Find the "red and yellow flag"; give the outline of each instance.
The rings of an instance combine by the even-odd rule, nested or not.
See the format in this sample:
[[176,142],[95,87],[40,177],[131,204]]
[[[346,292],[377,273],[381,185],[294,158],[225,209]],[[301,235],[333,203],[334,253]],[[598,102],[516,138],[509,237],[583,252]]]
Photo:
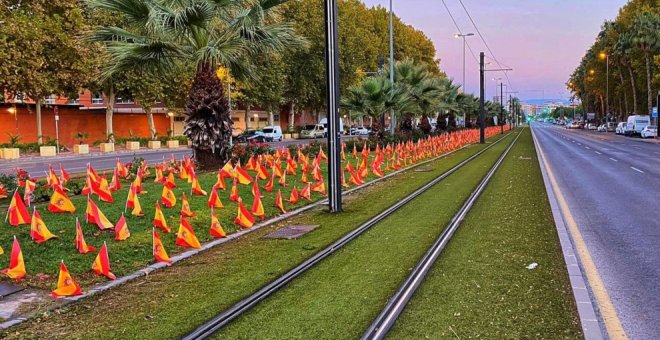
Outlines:
[[263,197],[260,192],[260,190],[258,184],[258,178],[255,178],[255,181],[254,179],[252,189],[251,191],[254,197]]
[[219,170],[217,176],[217,180],[215,186],[219,189],[225,190],[225,179],[224,181],[225,176],[223,175],[222,170]]
[[70,176],[66,170],[62,167],[61,163],[59,164],[60,170],[60,176],[61,182],[63,185],[67,183],[70,179]]
[[88,223],[94,223],[102,230],[110,229],[114,229],[114,226],[107,218],[90,197],[88,197],[86,212],[86,218]]
[[207,194],[207,192],[203,190],[199,182],[199,180],[195,173],[193,172],[191,176],[192,178],[192,186],[191,190],[192,194],[204,196],[208,195]]
[[49,169],[46,180],[47,180],[47,185],[45,186],[50,187],[58,186],[60,185],[60,181],[52,167],[53,166],[49,164]]
[[128,228],[127,223],[123,214],[122,215],[118,221],[115,226],[115,240],[116,240],[120,241],[125,240],[131,236],[130,232]]
[[106,202],[110,203],[114,203],[114,200],[110,191],[107,179],[105,175],[104,174],[101,178],[100,183],[98,189],[96,192],[99,197],[100,200]]
[[281,213],[287,213],[284,207],[282,195],[280,190],[278,188],[278,192],[276,196],[275,205],[278,208],[283,212]]
[[118,175],[124,178],[126,178],[129,176],[129,172],[125,165],[117,158],[116,161],[116,166],[118,173]]
[[49,202],[48,211],[55,213],[66,213],[64,212],[74,213],[76,209],[74,205],[60,186],[56,186]]
[[258,162],[256,171],[257,175],[258,178],[264,180],[268,178],[268,172],[262,162],[260,162],[262,161]]
[[155,229],[155,227],[152,231],[153,238],[153,255],[157,263],[158,262],[164,262],[169,264],[173,262],[172,261],[168,255],[160,239],[159,235]]
[[156,206],[155,215],[153,222],[154,226],[159,228],[168,233],[172,230],[168,227],[168,226],[165,218],[160,207],[160,203],[156,202]]
[[7,212],[9,224],[13,226],[18,226],[22,224],[30,224],[31,218],[29,212],[22,199],[16,190],[13,195]]
[[168,208],[171,208],[176,205],[176,197],[171,189],[166,186],[164,186],[162,192],[160,200],[163,204],[165,206]]
[[270,178],[270,179],[267,183],[263,188],[268,192],[272,192],[273,190],[275,174],[273,171],[273,173]]
[[75,241],[74,241],[77,249],[81,254],[85,254],[87,253],[95,250],[95,247],[89,246],[87,244],[84,238],[84,235],[80,224],[77,218],[76,219],[76,234]]
[[264,209],[263,204],[259,195],[258,195],[254,197],[253,203],[251,211],[253,215],[261,218],[263,221],[265,217],[265,213]]
[[234,172],[234,168],[231,162],[231,160],[230,160],[219,170],[219,174],[226,178],[230,178],[235,176],[233,174]]
[[165,186],[171,189],[176,187],[176,185],[174,175],[172,171],[170,171],[164,183]]
[[119,179],[118,170],[115,168],[113,171],[113,175],[112,177],[109,185],[108,188],[110,191],[117,191],[121,189],[121,183]]
[[106,241],[104,242],[92,266],[92,269],[96,274],[104,276],[112,280],[116,280],[116,276],[110,271],[110,264]]
[[11,252],[10,259],[9,267],[1,271],[0,273],[7,275],[10,279],[21,280],[26,274],[26,270],[20,245],[16,237],[14,235],[14,239]]
[[201,244],[196,237],[194,231],[192,227],[184,217],[180,217],[180,222],[179,229],[177,233],[176,244],[177,245],[184,247],[196,248],[197,249],[201,248]]
[[237,182],[237,180],[235,177],[233,183],[230,193],[230,198],[229,196],[230,201],[238,202],[239,198]]
[[45,223],[36,208],[33,209],[33,213],[31,223],[30,236],[36,243],[40,244],[52,238],[57,238],[57,236],[53,235],[47,228]]
[[24,194],[23,198],[25,203],[29,206],[31,202],[30,199],[31,194],[33,193],[36,188],[36,183],[32,181],[28,178],[25,182],[24,190]]
[[210,233],[212,237],[217,238],[222,238],[226,237],[226,234],[218,219],[214,209],[212,207],[211,210],[211,220]]
[[255,219],[247,208],[243,204],[241,199],[239,198],[238,202],[237,215],[234,221],[235,223],[244,228],[250,228],[255,224]]
[[326,191],[324,182],[322,177],[321,176],[321,180],[315,183],[311,188],[312,191],[317,192],[325,196],[326,195]]
[[278,182],[280,186],[285,187],[287,186],[286,181],[286,172],[283,172],[281,177],[280,178]]
[[217,192],[217,185],[214,185],[211,190],[211,192],[209,198],[207,202],[207,206],[213,208],[222,208],[224,207]]
[[291,192],[290,197],[287,201],[292,204],[296,204],[298,202],[299,198],[299,194],[297,189],[294,185],[294,187]]
[[182,194],[182,199],[181,197],[182,204],[182,208],[180,214],[181,216],[186,217],[191,217],[195,216],[194,212],[191,210],[189,202],[185,194]]
[[74,296],[82,294],[82,291],[80,287],[70,274],[62,259],[60,266],[60,272],[59,272],[57,288],[51,292],[51,296],[55,298],[62,297],[70,296]]
[[301,190],[300,195],[300,196],[305,198],[310,201],[311,201],[311,184],[309,183]]
[[155,169],[155,177],[154,182],[157,183],[164,183],[167,179],[164,177],[163,172],[163,168],[160,166],[156,166]]
[[236,178],[237,178],[240,184],[246,185],[251,183],[252,182],[252,178],[240,165],[240,163],[238,163],[235,168],[234,170],[236,174]]

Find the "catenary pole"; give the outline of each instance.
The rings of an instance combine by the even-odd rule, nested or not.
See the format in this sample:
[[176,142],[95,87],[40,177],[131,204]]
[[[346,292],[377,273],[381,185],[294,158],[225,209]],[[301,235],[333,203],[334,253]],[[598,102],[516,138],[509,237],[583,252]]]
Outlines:
[[330,212],[335,213],[342,211],[341,164],[340,153],[341,141],[339,127],[339,69],[337,31],[338,13],[337,0],[325,0],[325,20],[326,50],[326,72],[327,94],[328,122],[328,156],[329,160],[328,164],[329,180],[329,206]]

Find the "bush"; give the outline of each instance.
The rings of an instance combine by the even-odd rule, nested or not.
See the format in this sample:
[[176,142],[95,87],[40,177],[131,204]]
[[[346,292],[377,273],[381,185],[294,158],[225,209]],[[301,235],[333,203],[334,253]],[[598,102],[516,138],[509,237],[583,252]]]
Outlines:
[[262,143],[250,143],[246,145],[238,144],[234,144],[230,150],[231,158],[233,162],[240,161],[243,165],[248,161],[251,156],[254,156],[266,154],[272,154],[273,151],[268,144]]
[[2,184],[5,190],[7,190],[11,195],[16,188],[18,184],[16,177],[17,176],[11,175],[0,174],[0,184]]

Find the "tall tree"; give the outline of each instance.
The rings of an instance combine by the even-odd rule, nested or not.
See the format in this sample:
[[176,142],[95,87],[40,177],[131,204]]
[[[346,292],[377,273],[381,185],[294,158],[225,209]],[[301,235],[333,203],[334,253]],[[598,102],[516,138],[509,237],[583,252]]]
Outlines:
[[646,70],[647,88],[647,102],[648,108],[647,112],[650,116],[652,110],[654,94],[652,90],[652,63],[651,59],[653,55],[660,52],[660,14],[646,11],[636,17],[633,24],[633,41],[639,49],[643,52]]

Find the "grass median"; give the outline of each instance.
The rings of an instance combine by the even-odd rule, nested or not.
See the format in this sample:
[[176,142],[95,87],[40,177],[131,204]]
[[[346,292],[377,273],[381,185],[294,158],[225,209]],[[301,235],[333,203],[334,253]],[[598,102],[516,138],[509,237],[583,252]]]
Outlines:
[[[56,337],[65,335],[75,338],[170,338],[179,337],[290,269],[371,217],[465,159],[482,149],[484,145],[472,145],[443,159],[431,162],[423,167],[431,168],[431,172],[415,172],[410,170],[352,194],[345,198],[345,214],[331,215],[323,208],[317,208],[271,227],[267,227],[178,263],[173,266],[109,291],[64,308],[55,313],[45,315],[8,331],[3,335],[9,337]],[[321,225],[317,230],[296,240],[261,240],[262,236],[280,227],[291,224],[306,224]]]
[[513,139],[509,137],[480,156],[393,214],[297,279],[284,289],[262,303],[217,334],[216,338],[230,339],[249,338],[279,338],[350,339],[358,338],[415,264],[441,232],[473,190]]
[[[484,338],[489,339],[516,338],[539,338],[572,339],[581,338],[581,329],[558,239],[530,131],[525,131],[468,215],[406,308],[388,336],[392,339]],[[532,263],[539,264],[534,270],[525,268]]]

